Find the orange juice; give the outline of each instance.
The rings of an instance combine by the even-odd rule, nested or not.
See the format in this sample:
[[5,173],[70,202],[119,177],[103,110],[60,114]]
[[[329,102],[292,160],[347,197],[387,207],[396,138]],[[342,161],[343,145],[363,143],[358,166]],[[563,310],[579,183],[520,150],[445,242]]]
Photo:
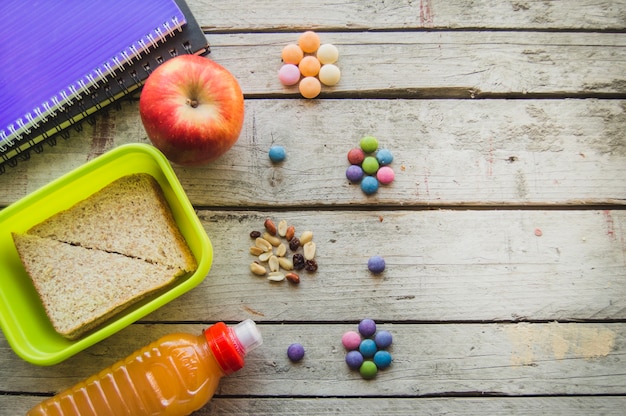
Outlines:
[[221,378],[243,367],[245,354],[263,343],[254,321],[246,320],[234,327],[229,327],[220,322],[210,327],[200,335],[179,333],[167,335],[130,355],[125,359],[39,404],[28,412],[27,416],[56,415],[74,415],[79,416],[94,415],[187,415],[199,409],[211,399]]

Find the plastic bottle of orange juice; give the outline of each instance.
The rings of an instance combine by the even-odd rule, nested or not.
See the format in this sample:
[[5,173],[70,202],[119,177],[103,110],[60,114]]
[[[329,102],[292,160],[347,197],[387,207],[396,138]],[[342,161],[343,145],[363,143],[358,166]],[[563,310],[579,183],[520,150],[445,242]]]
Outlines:
[[253,320],[246,320],[231,328],[220,322],[208,328],[200,335],[178,333],[167,335],[134,353],[110,367],[41,403],[28,412],[27,416],[42,415],[116,415],[187,415],[200,408],[211,399],[221,378],[242,368],[246,354],[263,343],[261,335]]

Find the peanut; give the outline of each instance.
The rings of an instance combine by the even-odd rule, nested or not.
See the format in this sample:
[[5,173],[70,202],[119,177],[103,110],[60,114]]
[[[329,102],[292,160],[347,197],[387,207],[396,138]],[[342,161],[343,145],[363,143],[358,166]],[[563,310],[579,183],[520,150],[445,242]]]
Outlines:
[[300,245],[304,246],[307,243],[313,240],[313,235],[312,231],[304,231],[300,237]]
[[281,242],[280,238],[270,234],[271,233],[267,232],[263,234],[262,238],[269,242],[272,246],[277,247]]
[[284,237],[286,236],[286,233],[288,228],[288,224],[286,220],[281,220],[278,225],[277,231],[279,236]]
[[274,282],[279,282],[284,280],[285,279],[285,275],[283,273],[279,272],[272,272],[268,274],[267,279]]
[[262,249],[264,252],[272,250],[272,244],[268,241],[263,238],[259,237],[255,239],[255,246],[256,246]]
[[285,277],[289,282],[294,284],[298,284],[300,283],[300,279],[298,275],[295,273],[291,272],[286,274]]
[[315,258],[316,248],[316,244],[312,241],[310,241],[305,244],[304,244],[303,248],[304,258],[307,260],[311,260]]
[[267,269],[266,271],[265,267],[258,263],[254,262],[250,264],[250,270],[256,275],[263,276],[267,273]]
[[264,223],[264,226],[269,234],[273,236],[275,236],[277,232],[277,228],[273,221],[269,218],[267,218]]

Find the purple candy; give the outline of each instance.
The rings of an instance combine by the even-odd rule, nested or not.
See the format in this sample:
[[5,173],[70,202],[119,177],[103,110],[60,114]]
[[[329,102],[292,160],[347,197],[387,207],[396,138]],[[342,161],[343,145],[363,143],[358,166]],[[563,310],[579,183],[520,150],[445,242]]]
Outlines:
[[361,335],[366,338],[372,336],[376,331],[376,323],[372,319],[368,319],[366,318],[361,321],[358,326],[358,330]]
[[376,274],[381,273],[382,273],[385,269],[386,264],[384,259],[380,256],[372,256],[368,261],[368,268],[371,272]]
[[386,348],[392,344],[392,336],[390,332],[388,331],[382,330],[377,333],[376,334],[374,339],[377,346],[382,349]]
[[287,354],[289,359],[294,362],[300,361],[304,356],[305,353],[304,348],[301,344],[297,343],[293,343],[288,347]]
[[355,350],[351,351],[346,354],[345,360],[348,366],[352,369],[359,369],[364,360],[364,359],[362,355],[359,351]]
[[349,181],[354,182],[359,182],[362,178],[364,174],[363,170],[360,166],[356,165],[352,165],[347,168],[346,172],[346,176]]

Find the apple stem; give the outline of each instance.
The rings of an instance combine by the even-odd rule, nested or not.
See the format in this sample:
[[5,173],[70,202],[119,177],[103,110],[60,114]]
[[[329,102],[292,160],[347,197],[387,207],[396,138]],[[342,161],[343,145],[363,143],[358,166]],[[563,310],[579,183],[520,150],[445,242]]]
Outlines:
[[192,107],[193,108],[197,108],[199,104],[198,100],[194,99],[187,99],[186,103]]

